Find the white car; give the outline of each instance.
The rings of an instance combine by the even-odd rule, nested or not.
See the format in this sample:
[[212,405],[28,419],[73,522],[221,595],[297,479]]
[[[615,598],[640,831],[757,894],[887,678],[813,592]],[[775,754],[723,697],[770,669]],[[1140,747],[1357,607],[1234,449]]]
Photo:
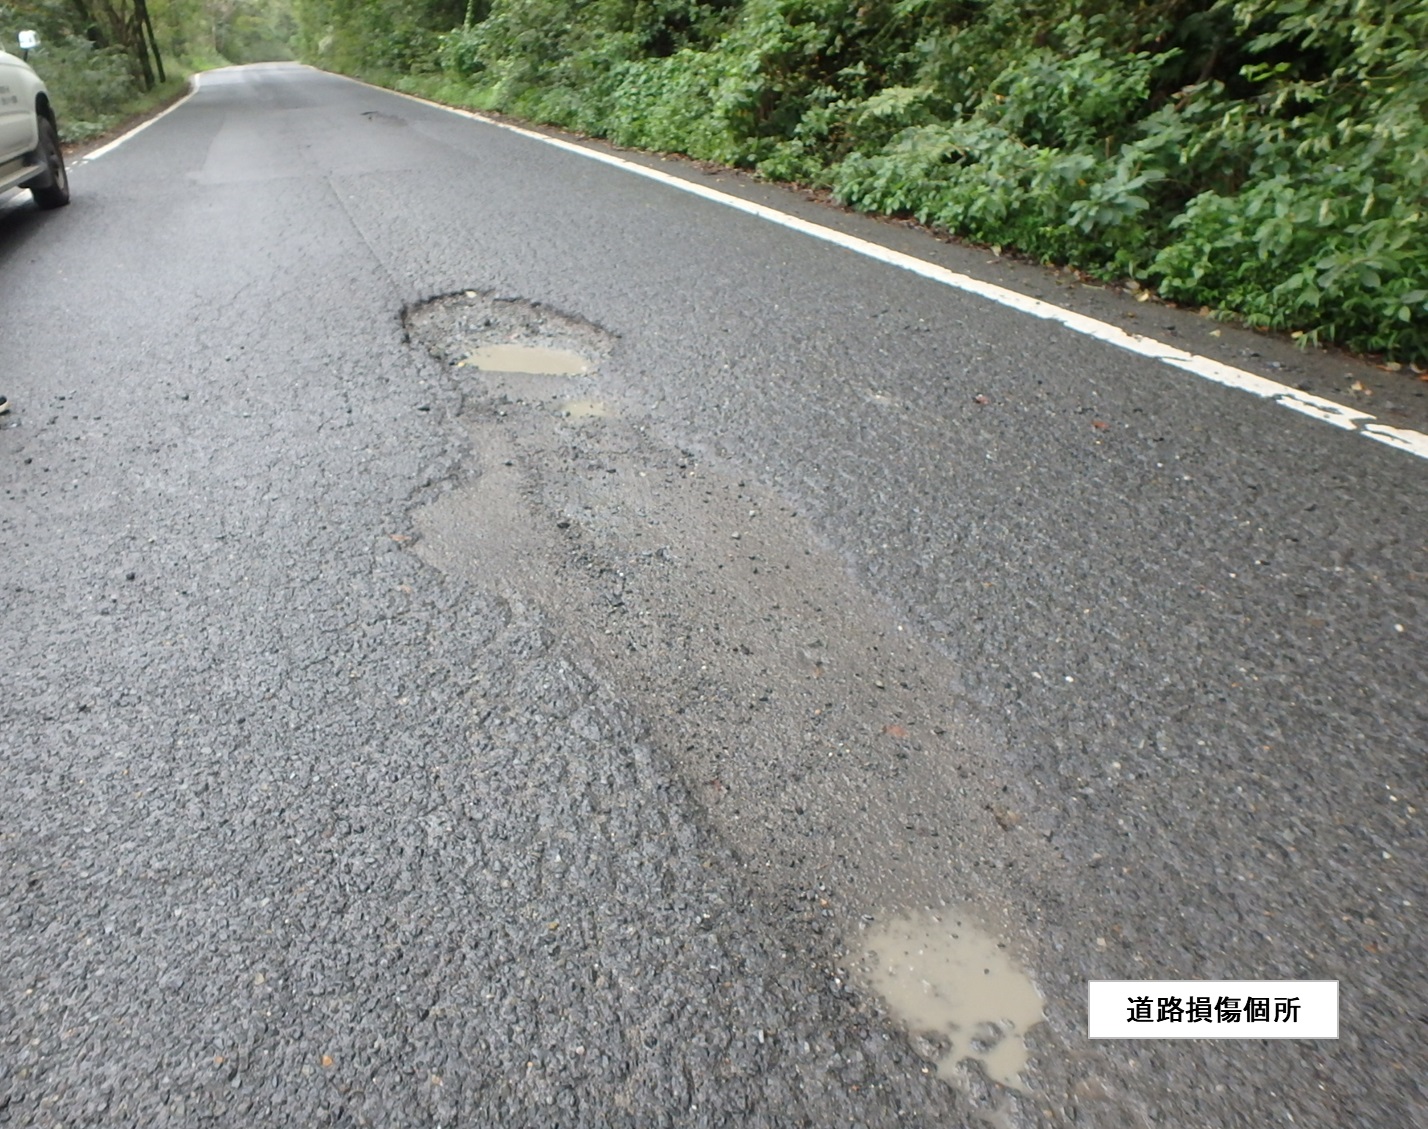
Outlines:
[[[45,85],[24,59],[0,49],[0,193],[16,188],[29,188],[38,207],[47,209],[61,207],[70,201],[68,178],[60,146],[56,119]],[[39,43],[33,32],[20,32],[19,44],[22,51],[27,52]]]

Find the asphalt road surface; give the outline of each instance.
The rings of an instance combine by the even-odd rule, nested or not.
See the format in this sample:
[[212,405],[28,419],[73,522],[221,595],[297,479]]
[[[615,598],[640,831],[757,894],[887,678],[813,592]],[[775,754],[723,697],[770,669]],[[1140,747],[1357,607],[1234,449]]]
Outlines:
[[[0,1126],[1428,1126],[1428,856],[1424,828],[1428,460],[696,196],[505,130],[300,66],[214,71],[177,111],[74,171],[74,205],[40,214],[22,194],[0,202],[0,371],[14,410],[0,422],[4,601],[0,616]],[[1420,430],[1428,385],[1007,261],[714,170],[634,160],[1076,309]],[[1092,979],[1339,980],[1339,1039],[1089,1041],[1085,997]]]

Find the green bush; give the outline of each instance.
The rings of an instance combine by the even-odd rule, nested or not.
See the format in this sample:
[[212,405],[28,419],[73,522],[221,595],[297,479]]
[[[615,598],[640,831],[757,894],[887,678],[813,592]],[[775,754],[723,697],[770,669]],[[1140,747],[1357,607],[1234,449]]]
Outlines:
[[608,115],[602,131],[618,144],[662,151],[679,151],[703,159],[738,163],[741,141],[719,109],[727,76],[716,54],[686,49],[668,57],[625,62],[613,70]]
[[1260,84],[1257,97],[1228,105],[1211,130],[1210,144],[1235,156],[1244,178],[1234,191],[1208,190],[1194,197],[1171,223],[1173,236],[1158,254],[1150,273],[1167,296],[1228,308],[1258,325],[1301,332],[1307,338],[1422,359],[1428,350],[1428,6],[1403,1],[1370,6],[1346,0],[1309,5],[1296,0],[1258,1],[1234,7],[1245,28],[1264,28],[1248,47],[1263,54],[1291,44],[1299,61],[1254,65],[1246,69]]
[[[1073,261],[1098,272],[1133,273],[1151,256],[1156,230],[1155,188],[1169,177],[1175,154],[1155,137],[1138,137],[1136,115],[1147,99],[1152,73],[1168,56],[1109,51],[1101,38],[1087,38],[1076,28],[1077,53],[1065,58],[1046,48],[1035,49],[994,77],[975,107],[959,120],[909,126],[872,154],[855,152],[834,167],[833,183],[838,196],[860,208],[911,215],[979,241],[1015,247],[1049,260]],[[880,94],[869,107],[884,117],[887,104]],[[919,104],[910,95],[898,101],[903,114]]]
[[77,141],[99,134],[112,125],[128,105],[140,96],[142,88],[126,52],[120,47],[95,48],[89,41],[78,36],[70,35],[45,43],[32,57],[32,62],[42,74],[53,99],[64,140]]

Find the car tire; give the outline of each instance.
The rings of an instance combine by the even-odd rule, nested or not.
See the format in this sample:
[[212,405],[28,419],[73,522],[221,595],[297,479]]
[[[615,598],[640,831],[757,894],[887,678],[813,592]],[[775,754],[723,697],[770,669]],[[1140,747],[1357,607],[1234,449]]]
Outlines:
[[28,185],[39,208],[48,210],[64,206],[70,202],[70,191],[67,172],[55,125],[48,117],[41,115],[38,120],[39,148],[38,153],[45,168],[43,175]]

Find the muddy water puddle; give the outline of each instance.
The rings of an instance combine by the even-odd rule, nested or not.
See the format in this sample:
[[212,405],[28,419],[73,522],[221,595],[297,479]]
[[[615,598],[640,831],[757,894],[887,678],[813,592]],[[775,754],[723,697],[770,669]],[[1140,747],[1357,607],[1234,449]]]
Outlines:
[[1020,1088],[1019,1073],[1027,1066],[1026,1030],[1043,1019],[1043,1000],[1027,974],[1017,967],[1001,944],[972,924],[968,916],[955,914],[899,916],[870,928],[861,941],[865,954],[859,973],[912,1033],[930,1036],[949,1047],[938,1061],[939,1074],[950,1078],[959,1063],[969,1058],[980,1062],[988,1078],[1010,1088]]
[[590,371],[590,365],[584,357],[571,350],[531,344],[505,343],[484,345],[477,348],[458,363],[462,367],[473,367],[484,372],[525,374],[549,376],[571,376],[582,375]]
[[602,401],[586,399],[566,402],[560,405],[560,413],[571,419],[578,420],[601,419],[614,418],[615,414],[608,404]]

